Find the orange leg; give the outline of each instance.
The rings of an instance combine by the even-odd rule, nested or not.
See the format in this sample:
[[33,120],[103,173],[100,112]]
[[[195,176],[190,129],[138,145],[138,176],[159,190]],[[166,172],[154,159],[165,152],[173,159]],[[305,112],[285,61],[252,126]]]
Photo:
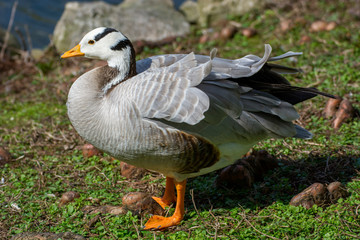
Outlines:
[[184,209],[184,198],[185,194],[186,180],[182,181],[183,182],[178,182],[175,180],[173,180],[176,188],[177,192],[176,206],[174,214],[170,217],[164,217],[155,215],[151,217],[145,225],[144,231],[145,230],[159,230],[174,226],[179,224],[183,218],[185,212]]
[[169,177],[166,177],[166,183],[165,192],[162,198],[156,197],[151,197],[164,209],[166,208],[164,207],[169,207],[171,204],[176,202],[176,199],[174,185],[174,179]]

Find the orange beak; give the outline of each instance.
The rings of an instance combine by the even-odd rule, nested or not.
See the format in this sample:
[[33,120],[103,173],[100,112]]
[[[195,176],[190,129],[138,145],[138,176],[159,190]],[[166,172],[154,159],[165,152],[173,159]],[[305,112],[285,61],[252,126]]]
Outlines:
[[66,58],[80,56],[84,56],[85,54],[81,52],[79,43],[78,45],[77,45],[73,48],[70,50],[66,52],[61,55],[61,58]]

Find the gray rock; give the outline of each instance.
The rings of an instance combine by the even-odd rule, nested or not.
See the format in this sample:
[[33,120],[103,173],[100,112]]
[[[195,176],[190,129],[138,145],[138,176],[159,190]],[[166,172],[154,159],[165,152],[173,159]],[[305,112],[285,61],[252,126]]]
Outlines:
[[86,33],[97,27],[111,27],[119,30],[125,34],[131,41],[146,40],[144,41],[156,42],[169,37],[180,36],[188,34],[190,30],[189,24],[181,13],[175,10],[171,0],[127,0],[118,5],[112,5],[102,2],[88,2],[84,3],[74,2],[70,2],[66,4],[64,13],[55,28],[53,36],[53,41],[57,50],[61,52],[68,50],[77,44]]
[[262,8],[266,2],[261,0],[199,0],[196,2],[186,1],[180,8],[189,21],[193,21],[195,19],[191,19],[190,16],[197,16],[197,22],[202,26],[209,26],[211,23],[221,19],[225,19],[229,16],[240,16],[255,8]]
[[200,13],[197,2],[191,0],[187,0],[180,6],[180,10],[185,16],[186,20],[190,23],[196,23],[199,21]]

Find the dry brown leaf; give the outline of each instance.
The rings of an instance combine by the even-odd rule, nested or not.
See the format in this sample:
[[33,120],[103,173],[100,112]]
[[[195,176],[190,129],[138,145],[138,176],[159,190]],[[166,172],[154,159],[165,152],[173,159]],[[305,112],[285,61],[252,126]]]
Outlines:
[[220,38],[223,40],[227,40],[232,38],[235,34],[237,30],[237,28],[236,27],[232,25],[229,25],[225,27],[221,30],[220,34]]
[[330,118],[334,117],[337,110],[342,99],[339,97],[337,98],[329,98],[324,109],[324,115],[326,118]]
[[299,44],[301,44],[301,45],[306,43],[311,42],[311,40],[310,36],[306,35],[303,35],[300,39]]
[[141,179],[144,175],[146,172],[146,170],[142,168],[138,168],[134,166],[124,162],[121,162],[120,165],[121,171],[121,175],[129,179]]
[[329,22],[328,24],[327,22],[326,30],[329,31],[334,30],[335,29],[337,25],[336,22]]
[[346,198],[349,194],[345,187],[339,182],[331,182],[327,187],[327,188],[329,192],[329,200],[332,202],[330,203],[335,203],[341,198]]
[[318,21],[316,21],[312,23],[310,27],[310,31],[315,32],[323,31],[326,30],[327,26],[327,22],[320,20]]
[[10,162],[11,160],[11,156],[10,154],[4,147],[0,146],[0,166]]
[[69,203],[70,202],[75,201],[73,200],[80,197],[80,194],[76,192],[72,191],[70,191],[65,193],[64,193],[61,198],[59,202],[59,205],[60,207],[65,205]]
[[251,28],[244,28],[243,30],[242,28],[242,33],[245,37],[250,38],[256,35],[257,33],[257,31],[255,29]]
[[143,213],[158,215],[162,215],[164,214],[164,210],[149,194],[141,192],[132,192],[127,194],[122,198],[123,206],[127,209],[131,211],[135,214],[145,214]]
[[84,144],[82,147],[82,153],[84,158],[89,158],[93,156],[97,156],[102,155],[102,152],[91,144]]
[[354,114],[355,110],[352,105],[350,101],[346,99],[343,99],[340,104],[339,108],[337,111],[335,115],[335,118],[332,124],[332,125],[334,129],[339,129],[343,123],[352,118]]

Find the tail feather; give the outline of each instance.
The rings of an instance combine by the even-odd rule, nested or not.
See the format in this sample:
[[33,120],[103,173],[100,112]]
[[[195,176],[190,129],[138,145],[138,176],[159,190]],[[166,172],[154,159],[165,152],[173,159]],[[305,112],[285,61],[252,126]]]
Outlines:
[[252,76],[243,78],[231,79],[229,80],[237,82],[241,86],[250,87],[257,90],[269,93],[281,100],[288,102],[294,105],[296,104],[312,98],[318,95],[321,95],[332,98],[336,98],[333,95],[326,93],[320,91],[315,88],[310,88],[293,86],[281,75],[277,71],[286,70],[294,72],[295,69],[285,67],[278,65],[268,64],[267,62],[262,69]]
[[268,67],[270,67],[271,71],[275,72],[279,74],[291,74],[302,73],[303,71],[301,69],[293,68],[281,65],[271,63],[267,63]]
[[292,137],[304,139],[311,139],[313,137],[312,133],[311,133],[305,129],[297,125],[295,125],[296,134]]

